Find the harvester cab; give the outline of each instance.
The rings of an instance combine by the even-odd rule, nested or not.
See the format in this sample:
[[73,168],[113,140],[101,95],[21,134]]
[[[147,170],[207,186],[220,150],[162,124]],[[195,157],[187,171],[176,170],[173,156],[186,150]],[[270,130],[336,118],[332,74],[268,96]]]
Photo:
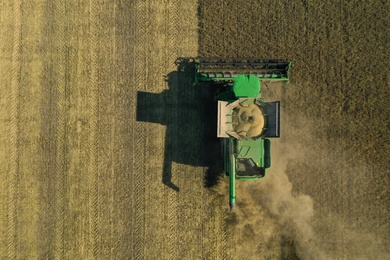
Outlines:
[[270,148],[271,144],[270,138],[280,138],[280,101],[267,102],[263,99],[261,88],[261,82],[268,81],[288,81],[291,64],[287,59],[267,59],[249,58],[233,59],[211,58],[200,58],[195,61],[195,84],[197,85],[202,82],[210,82],[219,86],[215,98],[218,108],[217,137],[221,139],[225,174],[229,176],[230,192],[230,209],[235,209],[236,199],[235,180],[257,180],[263,178],[271,164]]

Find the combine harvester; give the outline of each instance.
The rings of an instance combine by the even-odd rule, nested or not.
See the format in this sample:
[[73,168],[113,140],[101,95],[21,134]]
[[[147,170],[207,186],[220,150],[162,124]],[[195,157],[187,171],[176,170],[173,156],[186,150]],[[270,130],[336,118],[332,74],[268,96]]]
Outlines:
[[198,58],[195,62],[195,84],[197,85],[201,82],[211,82],[218,85],[216,97],[218,104],[218,116],[217,137],[221,138],[224,162],[224,171],[229,178],[230,188],[230,208],[234,210],[236,202],[236,195],[235,184],[236,180],[259,180],[265,176],[266,169],[271,167],[270,138],[280,138],[280,101],[267,102],[263,99],[261,89],[261,82],[274,81],[283,81],[288,82],[291,63],[288,59],[237,58]]

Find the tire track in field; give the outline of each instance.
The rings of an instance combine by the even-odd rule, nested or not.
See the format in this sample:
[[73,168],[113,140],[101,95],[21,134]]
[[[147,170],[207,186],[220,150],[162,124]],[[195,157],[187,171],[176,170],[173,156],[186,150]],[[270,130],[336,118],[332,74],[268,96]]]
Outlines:
[[[113,164],[111,167],[109,187],[110,193],[109,215],[111,220],[110,227],[110,236],[109,236],[111,247],[112,249],[115,243],[114,230],[114,224],[115,200],[115,178],[116,180],[115,172],[115,168]],[[118,25],[117,18],[117,11],[116,7],[118,1],[114,0],[113,7],[113,21],[114,27],[112,35],[113,41],[111,65],[113,68],[118,60],[117,39],[117,33],[116,29]],[[109,155],[109,159],[114,165],[115,159],[115,145],[116,141],[117,121],[115,116],[112,116],[110,121],[112,126],[109,133],[110,135]],[[112,90],[110,100],[111,107],[110,108],[110,113],[115,113],[117,105],[115,97],[115,93],[117,93],[118,75],[118,71],[115,69],[113,73],[113,80],[111,84],[111,88]],[[110,260],[114,258],[113,254],[113,250],[111,249]]]
[[89,132],[89,163],[88,168],[89,186],[89,236],[90,254],[89,258],[98,258],[100,255],[100,236],[98,228],[99,226],[99,219],[98,210],[99,202],[98,198],[99,192],[98,181],[99,183],[98,152],[99,145],[98,136],[98,127],[99,89],[99,65],[98,61],[99,19],[97,7],[100,4],[95,2],[97,1],[90,0],[89,5],[90,40],[90,96],[89,101],[90,105]]
[[112,225],[113,229],[111,250],[113,259],[134,258],[132,254],[133,242],[133,206],[134,202],[133,189],[133,179],[132,172],[133,166],[132,143],[134,127],[132,120],[134,113],[135,72],[136,60],[135,56],[137,52],[135,48],[138,38],[136,34],[136,10],[134,1],[126,2],[117,1],[116,10],[115,31],[116,39],[114,51],[115,72],[116,76],[114,83],[116,87],[112,89],[112,105],[114,115],[112,119],[113,125],[112,129],[113,157],[112,165],[113,187],[112,199],[113,201]]
[[57,102],[56,106],[57,114],[56,134],[57,154],[55,169],[56,173],[55,178],[55,199],[56,203],[55,207],[56,211],[55,241],[54,254],[56,259],[63,259],[65,255],[64,241],[65,237],[64,233],[65,215],[66,210],[65,205],[66,183],[67,166],[66,125],[67,120],[66,117],[67,113],[66,108],[66,87],[68,84],[68,70],[69,68],[68,59],[69,61],[65,35],[69,17],[66,8],[66,2],[58,0],[53,3],[56,11],[56,21],[58,25],[57,35],[55,44],[58,49],[58,60],[57,64],[59,73],[57,85]]
[[[46,237],[46,239],[39,239],[39,250],[40,258],[64,258],[65,251],[64,246],[64,231],[66,180],[67,170],[65,133],[66,121],[66,103],[65,92],[66,58],[65,29],[67,25],[65,17],[65,4],[61,4],[59,0],[49,2],[45,2],[44,17],[42,21],[42,29],[43,33],[40,44],[46,48],[46,52],[43,55],[43,59],[42,75],[40,81],[43,95],[40,106],[41,114],[40,116],[41,120],[40,134],[43,138],[41,140],[41,174],[39,175],[40,189],[40,197],[39,201],[40,207],[39,220],[38,237]],[[50,215],[46,212],[52,212]]]
[[221,259],[227,259],[228,248],[227,247],[227,230],[228,228],[226,211],[225,213],[223,207],[221,207],[218,212],[219,214],[218,219],[222,222],[221,225],[221,229],[220,231],[221,235],[217,234],[219,235],[216,236],[221,237],[221,246],[220,253]]
[[[144,200],[145,206],[145,220],[144,224],[145,228],[144,235],[144,258],[147,259],[159,255],[163,251],[162,247],[165,242],[161,235],[161,229],[166,230],[166,224],[159,222],[157,213],[164,214],[166,209],[162,209],[162,203],[156,203],[155,194],[164,194],[165,187],[161,182],[156,180],[156,174],[160,174],[159,162],[156,158],[160,155],[164,156],[164,143],[165,131],[159,131],[156,122],[163,122],[164,118],[160,117],[152,124],[148,123],[145,124],[146,132],[146,144],[145,157],[147,161],[145,165],[145,196]],[[157,20],[160,17],[166,17],[166,0],[152,4],[153,8],[149,8],[144,14],[149,22],[146,26],[146,32],[149,38],[155,36],[155,44],[151,45],[149,42],[146,54],[146,64],[147,70],[145,91],[161,92],[164,89],[158,89],[164,86],[160,86],[156,84],[158,75],[166,75],[167,64],[161,63],[167,59],[167,56],[155,50],[161,50],[165,52],[165,45],[161,44],[161,39],[165,39],[166,27],[167,22],[166,19]],[[142,102],[138,98],[137,103],[151,104],[157,101],[150,98]],[[137,105],[137,112],[143,110]]]
[[[178,210],[178,198],[179,194],[171,189],[167,189],[168,207],[169,235],[169,259],[178,259],[179,248],[178,247],[178,239],[180,239],[179,225],[178,221],[180,213]],[[168,2],[168,19],[169,23],[168,42],[168,50],[172,57],[178,57],[178,45],[177,41],[179,38],[178,24],[179,26],[178,7],[178,2]],[[173,129],[166,129],[173,135],[177,134],[180,131],[177,123],[179,119],[179,107],[172,112],[172,118],[169,120],[173,120],[169,127]],[[170,168],[172,178],[173,177],[178,176],[178,166],[171,163]],[[165,154],[165,156],[177,158],[180,156],[179,151],[170,149],[171,155]],[[177,93],[173,93],[173,98],[172,102],[177,106],[179,102]],[[172,136],[169,137],[166,135],[165,145],[170,145],[173,149],[177,148],[177,145],[167,143]],[[174,84],[178,84],[178,78],[173,79]],[[180,187],[182,183],[180,182],[176,184]],[[172,90],[177,91],[176,86]],[[171,141],[176,143],[176,140]]]
[[[133,117],[132,122],[133,133],[132,140],[132,156],[132,185],[133,189],[132,196],[133,203],[132,208],[132,259],[143,259],[144,255],[144,228],[145,221],[144,217],[145,211],[144,206],[145,186],[145,167],[145,140],[146,130],[142,123],[138,123]],[[145,62],[146,48],[148,43],[146,39],[145,26],[147,22],[145,18],[146,3],[141,1],[136,4],[135,9],[136,28],[137,46],[139,49],[135,47],[134,73],[133,77],[135,78],[135,88],[133,94],[133,111],[137,111],[136,102],[137,91],[141,90],[146,80],[145,72],[146,66]]]
[[7,237],[7,255],[8,259],[16,259],[16,234],[17,194],[17,189],[19,170],[19,115],[20,106],[19,102],[20,84],[20,68],[21,62],[20,58],[21,54],[21,39],[22,41],[21,32],[21,0],[15,0],[13,9],[14,17],[13,49],[12,52],[12,68],[11,91],[11,109],[10,111],[11,129],[9,141],[10,141],[10,161],[8,183],[9,181],[8,192],[8,201],[7,220],[8,224]]

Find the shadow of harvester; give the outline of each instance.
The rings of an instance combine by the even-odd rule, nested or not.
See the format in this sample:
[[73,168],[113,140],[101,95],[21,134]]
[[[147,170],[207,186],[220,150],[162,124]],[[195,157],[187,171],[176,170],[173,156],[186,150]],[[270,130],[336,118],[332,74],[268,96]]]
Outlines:
[[222,166],[219,141],[216,137],[217,113],[217,106],[213,99],[215,91],[215,87],[211,84],[203,84],[199,86],[194,86],[195,68],[195,64],[192,59],[179,58],[175,63],[177,66],[177,71],[172,72],[167,75],[168,89],[158,94],[146,92],[137,92],[137,121],[156,123],[166,126],[164,165],[162,171],[162,182],[169,187],[178,192],[180,188],[172,182],[172,162],[195,166],[202,166],[207,167],[204,178],[204,186],[211,187],[216,184],[222,172]]

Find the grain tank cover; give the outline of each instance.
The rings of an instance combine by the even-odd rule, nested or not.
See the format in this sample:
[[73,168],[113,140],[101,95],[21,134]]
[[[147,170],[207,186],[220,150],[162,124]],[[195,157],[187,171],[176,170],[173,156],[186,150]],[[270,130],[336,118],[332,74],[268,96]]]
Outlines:
[[239,75],[233,79],[233,91],[236,97],[239,98],[257,98],[260,92],[260,80],[257,76],[253,75]]

